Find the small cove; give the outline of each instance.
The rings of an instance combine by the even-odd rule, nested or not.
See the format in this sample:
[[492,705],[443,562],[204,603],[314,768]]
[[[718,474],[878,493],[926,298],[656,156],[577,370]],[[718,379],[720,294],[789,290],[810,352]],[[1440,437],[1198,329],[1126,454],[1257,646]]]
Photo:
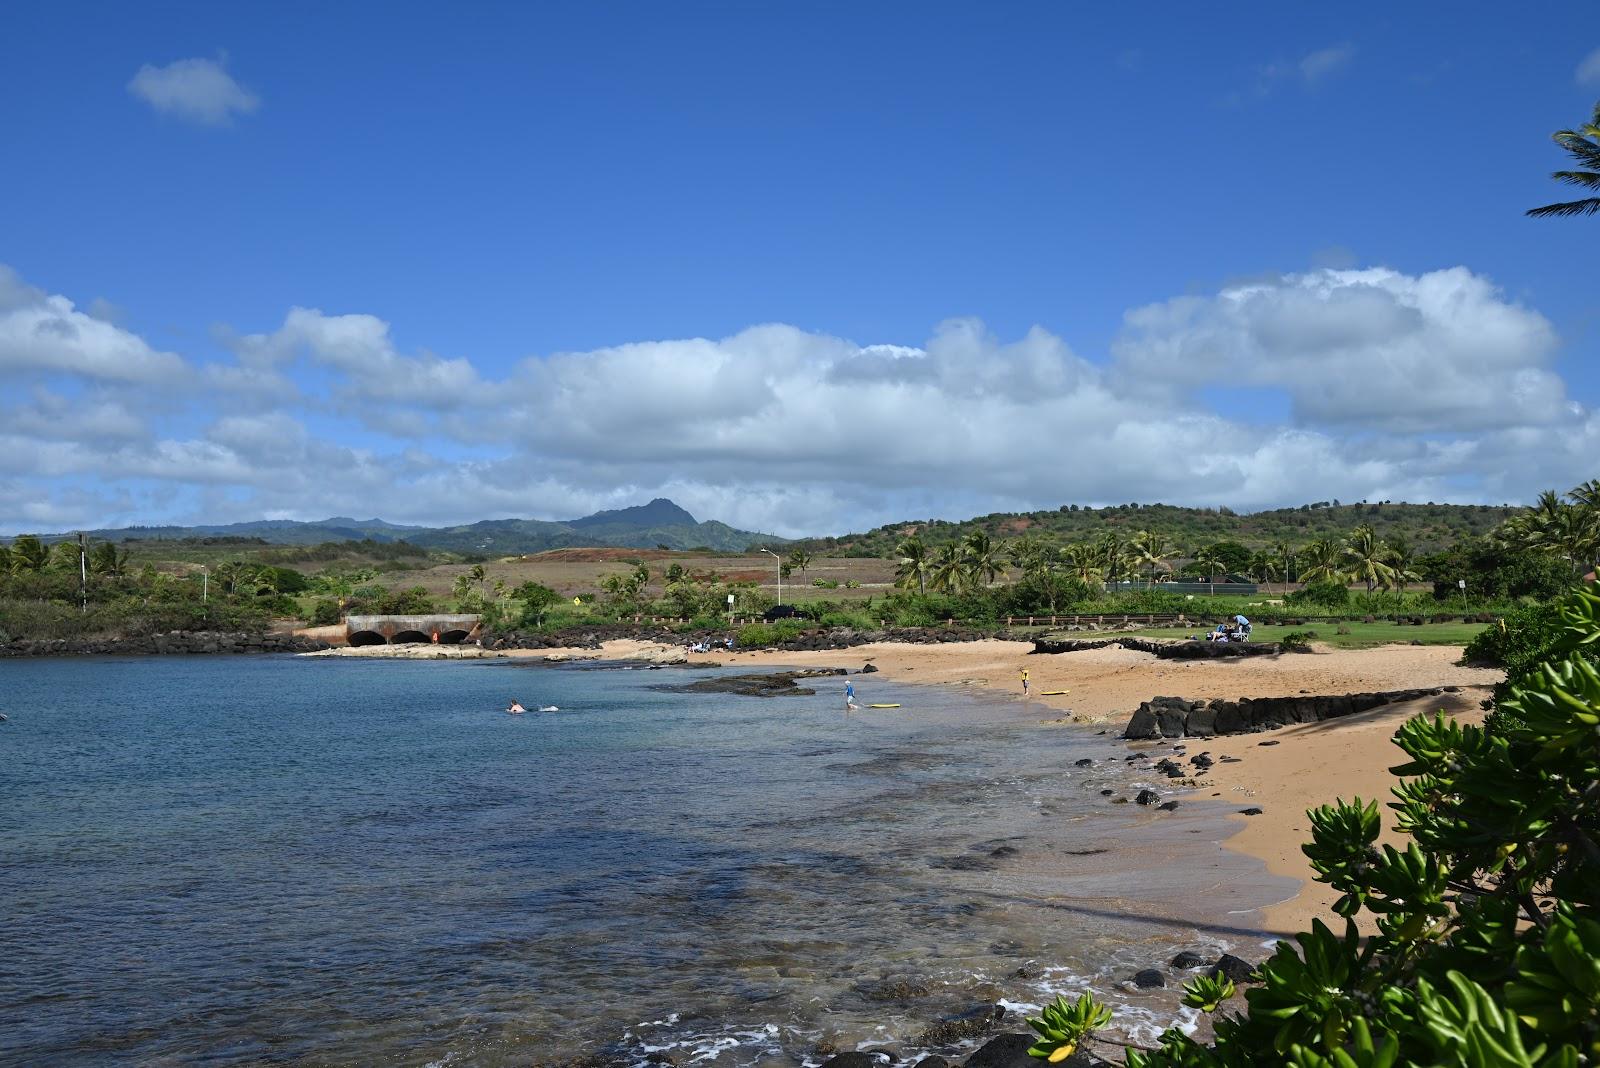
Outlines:
[[[471,663],[200,657],[38,661],[0,665],[5,797],[0,903],[7,916],[0,973],[0,1059],[32,1062],[548,1064],[595,1052],[639,1064],[651,1053],[716,1064],[805,1063],[820,1045],[888,1044],[905,1051],[941,1015],[994,1000],[1021,1007],[1092,982],[1118,1009],[1120,1023],[1145,1038],[1174,1016],[1175,992],[1121,992],[1116,982],[1185,948],[1253,946],[1257,936],[1228,916],[1281,896],[1255,863],[1213,845],[1227,830],[1219,814],[1198,803],[1168,814],[1108,803],[1099,791],[1137,792],[1122,743],[1084,728],[1042,728],[1043,709],[949,687],[907,686],[857,676],[857,689],[903,708],[845,715],[838,685],[817,679],[815,696],[763,698],[665,692],[659,685],[698,673]],[[512,717],[497,711],[512,697],[563,711]],[[910,977],[895,999],[881,996],[892,977]]]

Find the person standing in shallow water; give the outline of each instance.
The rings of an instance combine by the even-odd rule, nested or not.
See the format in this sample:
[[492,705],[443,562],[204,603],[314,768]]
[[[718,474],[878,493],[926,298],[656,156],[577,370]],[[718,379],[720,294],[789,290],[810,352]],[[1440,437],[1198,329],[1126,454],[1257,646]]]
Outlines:
[[853,711],[858,707],[855,701],[855,693],[852,681],[847,681],[845,688],[845,706],[847,711]]
[[1029,673],[1027,669],[1021,670],[1021,685],[1024,696],[1028,696],[1030,691],[1030,686]]

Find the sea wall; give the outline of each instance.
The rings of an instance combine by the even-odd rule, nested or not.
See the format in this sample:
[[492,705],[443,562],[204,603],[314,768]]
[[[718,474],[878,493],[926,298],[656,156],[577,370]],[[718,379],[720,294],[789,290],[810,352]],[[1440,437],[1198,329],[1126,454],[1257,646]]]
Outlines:
[[173,631],[153,635],[128,637],[57,639],[19,639],[0,644],[0,657],[98,655],[215,654],[221,653],[244,654],[307,652],[330,648],[329,643],[287,635],[197,631]]
[[1060,638],[1035,638],[1033,653],[1044,654],[1068,653],[1115,646],[1152,654],[1161,659],[1212,659],[1237,658],[1275,654],[1282,651],[1278,643],[1260,642],[1219,642],[1188,640],[1158,640],[1133,637],[1114,637],[1090,639]]
[[1460,691],[1460,686],[1447,686],[1331,696],[1309,696],[1200,700],[1192,701],[1174,697],[1158,697],[1142,703],[1133,715],[1122,736],[1129,739],[1197,737],[1256,732],[1294,724],[1312,723],[1363,712],[1383,705]]

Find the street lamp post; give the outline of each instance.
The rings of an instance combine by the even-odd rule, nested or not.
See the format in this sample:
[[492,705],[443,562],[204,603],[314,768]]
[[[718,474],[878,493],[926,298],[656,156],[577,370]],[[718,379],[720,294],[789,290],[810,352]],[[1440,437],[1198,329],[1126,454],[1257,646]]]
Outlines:
[[777,564],[777,601],[778,605],[782,606],[782,559],[780,555],[769,549],[762,548],[760,551],[773,556]]
[[203,594],[202,599],[204,603],[208,601],[208,583],[209,577],[208,568],[202,564],[203,588]]

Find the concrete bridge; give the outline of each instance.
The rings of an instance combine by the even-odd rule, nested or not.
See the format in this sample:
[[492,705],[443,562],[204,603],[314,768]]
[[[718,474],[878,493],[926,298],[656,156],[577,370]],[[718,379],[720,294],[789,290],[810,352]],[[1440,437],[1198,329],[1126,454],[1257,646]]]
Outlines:
[[346,632],[349,646],[414,643],[460,644],[475,640],[480,634],[482,617],[475,614],[429,614],[425,615],[352,615],[346,617]]

